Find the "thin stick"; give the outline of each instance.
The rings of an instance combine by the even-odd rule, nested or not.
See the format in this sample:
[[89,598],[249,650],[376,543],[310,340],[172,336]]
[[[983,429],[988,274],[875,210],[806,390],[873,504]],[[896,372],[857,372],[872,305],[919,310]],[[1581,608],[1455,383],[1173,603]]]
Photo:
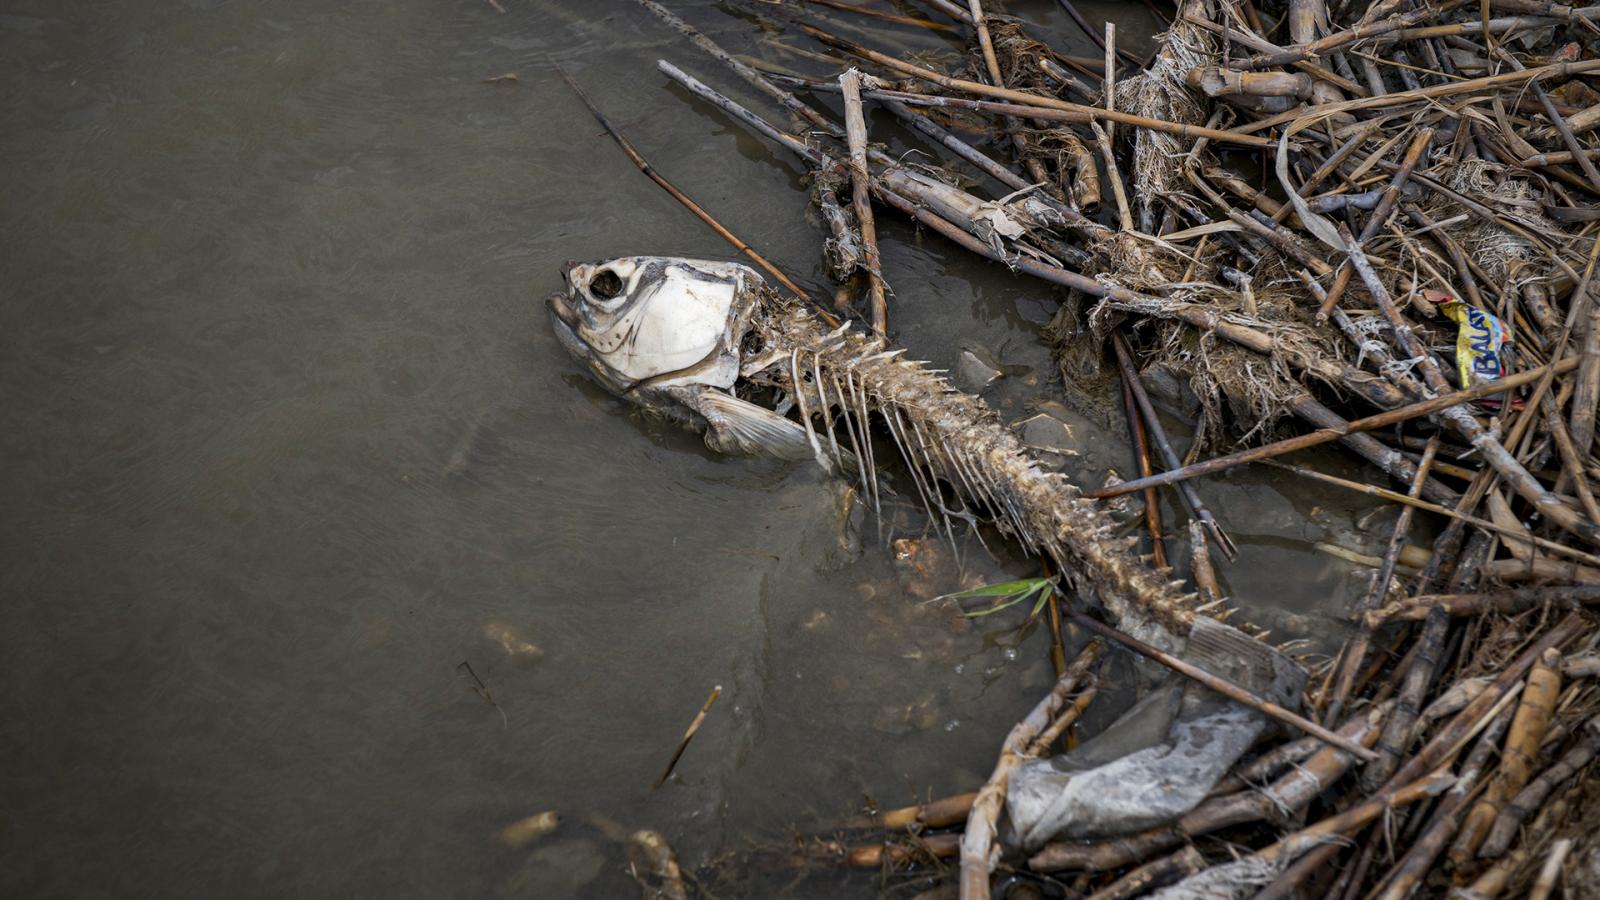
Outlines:
[[1224,696],[1353,754],[1361,759],[1370,761],[1377,758],[1377,754],[1363,746],[1274,703],[1262,699],[1247,690],[1197,667],[1179,658],[1069,608],[1064,611],[1067,617],[1094,632],[1118,643],[1183,675]]
[[689,726],[666,767],[651,789],[657,789],[669,778],[690,742],[700,728],[710,709],[719,697],[722,690],[722,685],[716,685],[699,711]]
[[[1363,627],[1359,633],[1348,641],[1340,658],[1335,688],[1327,707],[1324,722],[1339,721],[1345,703],[1353,689],[1355,678],[1361,669],[1372,638],[1372,627]],[[1396,521],[1379,570],[1375,573],[1368,591],[1356,610],[1361,613],[1375,609],[1387,594],[1390,580],[1409,531],[1412,507],[1408,505],[1403,507]],[[1428,442],[1418,466],[1418,473],[1407,496],[1412,499],[1418,499],[1428,471],[1437,452],[1439,439],[1436,433]]]
[[557,66],[561,77],[638,169],[711,228],[721,237],[771,275],[798,298],[806,298],[807,294],[773,264],[722,225],[705,210],[658,172],[616,128],[581,89],[565,70]]
[[843,93],[850,168],[852,179],[852,200],[865,250],[867,272],[869,280],[871,320],[874,331],[881,335],[888,333],[884,282],[881,275],[881,263],[872,208],[869,194],[871,181],[866,160],[866,128],[860,94],[861,72],[852,67],[840,76],[839,81]]
[[[1431,141],[1435,131],[1429,127],[1419,131],[1406,151],[1399,169],[1392,177],[1377,206],[1371,214],[1356,243],[1358,247],[1377,234],[1392,211],[1403,187]],[[1324,321],[1342,297],[1354,273],[1352,261],[1347,260],[1336,273],[1334,282],[1323,299],[1317,313],[1318,321]]]
[[[1138,377],[1131,370],[1131,363],[1120,357],[1122,364],[1122,382],[1125,417],[1128,425],[1132,447],[1141,477],[1153,473],[1145,425],[1133,394],[1132,381]],[[1159,496],[1155,488],[1143,491],[1145,523],[1151,539],[1153,564],[1160,570],[1168,567],[1160,509]]]
[[1577,368],[1579,361],[1576,357],[1567,357],[1557,363],[1523,371],[1494,382],[1487,382],[1435,398],[1419,401],[1382,413],[1351,421],[1344,428],[1323,428],[1311,433],[1200,462],[1185,467],[1095,490],[1084,491],[1084,496],[1102,499],[1142,490],[1150,486],[1176,483],[1194,477],[1211,474],[1243,464],[1267,459],[1293,451],[1336,441],[1348,435],[1382,428],[1495,394],[1506,392],[1538,380],[1548,373],[1563,374]]
[[[994,49],[985,14],[980,0],[968,0],[969,11],[990,82],[1003,89],[1006,85]],[[1041,160],[1030,153],[1030,142],[1022,122],[1015,117],[1007,117],[1004,121],[1006,132],[1030,177],[1037,183],[1050,184],[1049,174]]]
[[1458,520],[1520,543],[1527,543],[1595,565],[1600,565],[1600,557],[1560,543],[1528,534],[1518,529],[1502,526],[1492,521],[1465,514],[1453,509],[1383,488],[1345,479],[1300,466],[1273,461],[1262,460],[1265,464],[1303,476]]
[[1569,838],[1555,841],[1528,895],[1528,900],[1547,900],[1554,890],[1561,873],[1562,866],[1574,845],[1574,841]]
[[[1128,385],[1149,433],[1162,458],[1164,465],[1169,469],[1181,468],[1181,462],[1170,442],[1133,363],[1131,354],[1122,335],[1113,335],[1113,347],[1123,371],[1124,380]],[[1182,481],[1177,487],[1194,517],[1204,524],[1226,559],[1233,562],[1237,557],[1237,547],[1202,501],[1192,485]]]

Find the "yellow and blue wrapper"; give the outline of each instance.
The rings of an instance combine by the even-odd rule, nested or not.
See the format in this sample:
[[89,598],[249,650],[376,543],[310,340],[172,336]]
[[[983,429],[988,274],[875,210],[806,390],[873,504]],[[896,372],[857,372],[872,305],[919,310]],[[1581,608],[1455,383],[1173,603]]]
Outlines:
[[1456,354],[1461,386],[1465,388],[1481,382],[1498,380],[1506,375],[1509,367],[1510,348],[1505,327],[1498,318],[1458,299],[1450,299],[1439,305],[1439,309],[1458,324]]

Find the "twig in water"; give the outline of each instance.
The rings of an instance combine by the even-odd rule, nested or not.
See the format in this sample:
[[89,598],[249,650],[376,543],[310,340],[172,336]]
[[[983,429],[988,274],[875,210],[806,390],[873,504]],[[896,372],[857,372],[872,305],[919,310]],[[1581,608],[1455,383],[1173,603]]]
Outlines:
[[473,691],[498,711],[501,716],[503,729],[508,727],[508,719],[504,710],[493,697],[485,682],[475,673],[469,662],[464,660],[456,668],[458,673],[464,670],[474,683]]
[[720,695],[722,689],[721,685],[716,685],[695,717],[692,721],[664,770],[651,789],[657,789],[669,778],[686,749],[688,745],[703,723],[710,709]]
[[[612,138],[641,171],[715,231],[721,237],[770,274],[797,297],[807,299],[806,293],[764,257],[728,230],[695,202],[654,169],[628,140],[619,132],[564,70],[557,68],[563,79]],[[819,308],[818,313],[835,325],[839,323]]]

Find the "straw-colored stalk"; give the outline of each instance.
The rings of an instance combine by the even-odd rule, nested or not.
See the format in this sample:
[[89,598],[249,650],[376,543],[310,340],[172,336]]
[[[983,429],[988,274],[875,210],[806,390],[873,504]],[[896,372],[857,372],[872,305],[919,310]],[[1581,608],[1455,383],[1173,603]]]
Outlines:
[[1527,683],[1507,737],[1499,771],[1464,822],[1448,856],[1458,871],[1470,864],[1502,809],[1528,783],[1540,744],[1550,723],[1560,691],[1560,652],[1553,648],[1545,651],[1529,673]]

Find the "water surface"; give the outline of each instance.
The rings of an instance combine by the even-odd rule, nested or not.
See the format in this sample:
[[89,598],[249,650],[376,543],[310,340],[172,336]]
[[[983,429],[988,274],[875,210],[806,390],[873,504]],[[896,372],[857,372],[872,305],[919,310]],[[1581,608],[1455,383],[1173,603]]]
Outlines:
[[[1022,611],[969,622],[919,598],[958,586],[954,565],[911,585],[884,542],[923,534],[927,522],[902,505],[880,535],[812,468],[712,457],[695,437],[640,418],[587,384],[545,328],[541,303],[563,260],[633,253],[729,256],[728,248],[634,170],[552,72],[562,63],[666,174],[798,279],[825,290],[799,166],[667,83],[652,67],[664,55],[744,98],[751,95],[633,4],[484,2],[58,3],[16,0],[0,11],[1,426],[4,566],[0,892],[10,896],[611,896],[632,894],[616,831],[658,828],[726,895],[873,896],[876,875],[795,877],[764,853],[863,807],[973,789],[986,774],[1003,733],[1051,682],[1043,635],[1018,635]],[[973,344],[1018,367],[1000,402],[1048,392],[1053,369],[1037,332],[1056,304],[1050,291],[887,218],[882,225],[897,341],[942,366]],[[1202,488],[1246,553],[1223,574],[1244,605],[1326,613],[1360,586],[1308,542],[1350,532],[1359,503],[1270,474],[1237,473]],[[751,19],[709,3],[674,3],[727,47],[814,72],[814,61],[777,54]],[[1086,479],[1129,466],[1121,423],[1074,419]],[[649,789],[694,710],[718,683],[724,694],[667,786]],[[559,831],[522,850],[495,841],[502,825],[549,808],[565,817]],[[1029,573],[1023,560],[993,557],[962,541],[965,583]],[[1014,4],[1079,52],[1093,52],[1049,2]],[[1080,3],[1115,13],[1135,47],[1154,27],[1142,7]],[[875,41],[912,48],[939,45],[915,30],[878,29]]]

